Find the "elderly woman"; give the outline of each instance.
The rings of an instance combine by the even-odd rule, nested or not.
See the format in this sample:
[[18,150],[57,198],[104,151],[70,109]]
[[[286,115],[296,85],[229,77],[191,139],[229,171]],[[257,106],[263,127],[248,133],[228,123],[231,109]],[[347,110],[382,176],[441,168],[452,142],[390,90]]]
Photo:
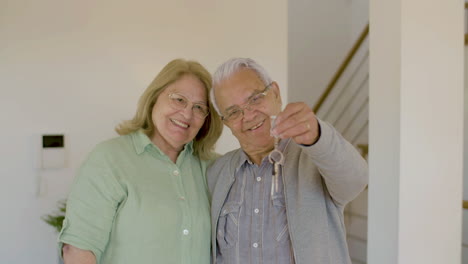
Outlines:
[[213,148],[222,131],[222,124],[219,117],[208,100],[208,95],[211,88],[211,77],[208,71],[197,62],[178,59],[167,64],[141,96],[136,114],[134,118],[119,125],[116,130],[121,136],[98,144],[81,167],[76,178],[67,202],[67,210],[59,240],[65,264],[83,263],[100,263],[104,264],[135,263],[184,263],[205,264],[210,262],[210,207],[205,175],[207,165],[213,158]]

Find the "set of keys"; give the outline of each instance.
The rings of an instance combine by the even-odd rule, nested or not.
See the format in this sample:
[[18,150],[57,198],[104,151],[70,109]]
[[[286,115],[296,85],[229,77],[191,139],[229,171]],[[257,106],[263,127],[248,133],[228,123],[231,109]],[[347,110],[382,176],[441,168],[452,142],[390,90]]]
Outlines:
[[[279,150],[279,142],[280,138],[278,136],[274,136],[274,148],[269,154],[268,159],[269,157],[269,162],[273,164],[273,176],[271,190],[271,197],[273,198],[274,194],[278,192],[279,190],[279,183],[280,165],[282,165],[284,161],[284,157],[283,153]],[[276,116],[270,116],[270,120],[271,124],[270,129],[271,129],[275,128]]]

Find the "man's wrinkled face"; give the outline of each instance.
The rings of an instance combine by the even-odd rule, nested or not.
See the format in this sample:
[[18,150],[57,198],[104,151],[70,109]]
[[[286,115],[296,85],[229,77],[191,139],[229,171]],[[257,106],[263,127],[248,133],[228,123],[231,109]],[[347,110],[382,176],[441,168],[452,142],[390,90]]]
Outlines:
[[223,121],[231,130],[234,135],[238,140],[243,149],[247,151],[254,151],[272,147],[274,142],[270,134],[270,116],[278,114],[281,110],[281,100],[278,86],[275,82],[265,85],[255,72],[249,69],[242,69],[223,81],[216,87],[215,97],[222,115],[226,120]]

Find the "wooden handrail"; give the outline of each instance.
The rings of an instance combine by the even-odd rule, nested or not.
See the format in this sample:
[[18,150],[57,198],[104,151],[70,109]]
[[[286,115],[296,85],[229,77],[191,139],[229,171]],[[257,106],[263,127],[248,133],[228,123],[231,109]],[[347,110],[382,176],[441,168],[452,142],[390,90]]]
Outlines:
[[[468,45],[468,34],[465,33],[465,46]],[[465,2],[465,9],[468,9],[468,2]],[[466,12],[465,15],[466,17]]]
[[342,63],[339,68],[334,75],[327,87],[325,91],[321,96],[316,104],[313,109],[314,112],[317,113],[324,102],[335,86],[337,82],[342,75],[345,70],[348,66],[350,62],[369,33],[369,25],[368,23],[353,46]]

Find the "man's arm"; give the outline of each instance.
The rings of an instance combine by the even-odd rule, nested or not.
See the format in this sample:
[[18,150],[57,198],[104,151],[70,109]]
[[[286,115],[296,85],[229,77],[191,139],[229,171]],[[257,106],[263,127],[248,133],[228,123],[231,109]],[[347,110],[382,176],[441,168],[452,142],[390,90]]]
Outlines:
[[366,162],[355,148],[347,141],[330,125],[317,119],[315,115],[309,107],[304,103],[289,103],[283,112],[279,114],[276,120],[276,127],[272,132],[282,138],[292,138],[294,142],[301,145],[304,150],[312,159],[314,163],[318,168],[324,180],[331,197],[339,204],[344,205],[353,199],[364,189],[368,182],[368,167]]
[[343,138],[341,134],[337,131],[328,123],[320,121],[321,135],[318,141],[312,146],[303,146],[304,151],[312,160],[319,170],[325,182],[327,188],[331,196],[335,202],[341,205],[345,205],[356,197],[365,187],[368,183],[368,168],[367,163],[353,145]]

